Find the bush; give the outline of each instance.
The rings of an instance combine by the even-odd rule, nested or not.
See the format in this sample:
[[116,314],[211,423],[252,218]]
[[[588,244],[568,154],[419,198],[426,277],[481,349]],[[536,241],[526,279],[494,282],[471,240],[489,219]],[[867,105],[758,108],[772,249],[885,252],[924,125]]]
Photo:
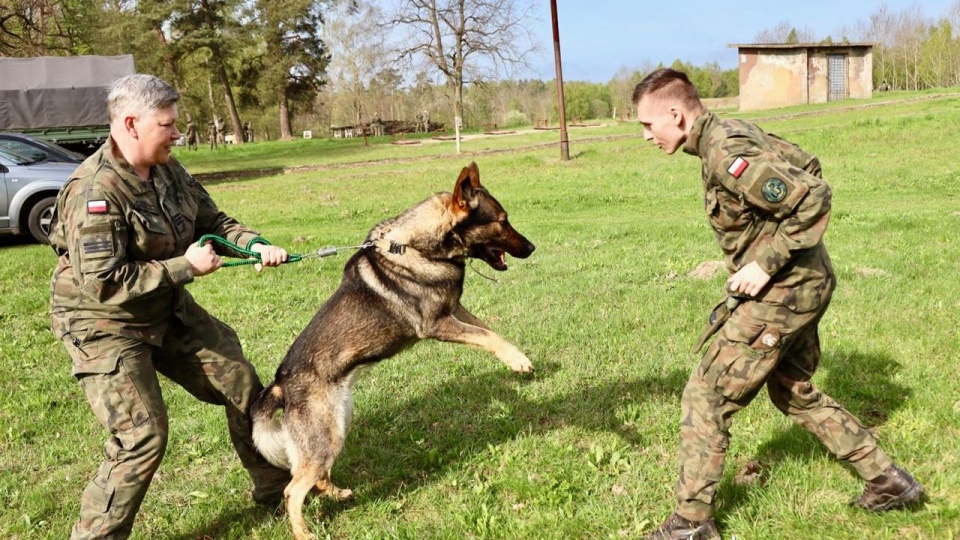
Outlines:
[[530,121],[527,114],[515,109],[510,109],[504,116],[500,125],[505,128],[509,128],[530,125]]

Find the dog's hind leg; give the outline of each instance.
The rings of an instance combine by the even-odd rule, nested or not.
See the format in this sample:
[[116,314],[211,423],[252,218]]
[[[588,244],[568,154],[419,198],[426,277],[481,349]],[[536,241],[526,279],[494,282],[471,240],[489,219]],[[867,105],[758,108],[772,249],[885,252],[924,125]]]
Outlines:
[[303,516],[302,508],[306,497],[322,474],[323,465],[315,462],[308,461],[300,464],[293,473],[293,478],[284,491],[287,513],[295,540],[315,540],[315,536],[309,531]]
[[338,501],[347,500],[353,498],[353,492],[349,489],[340,488],[334,485],[331,478],[331,471],[334,461],[342,449],[352,422],[353,412],[353,388],[360,373],[364,368],[358,367],[351,370],[339,383],[332,387],[329,396],[329,410],[331,417],[333,429],[329,433],[330,439],[326,449],[317,458],[323,460],[326,465],[319,480],[316,484],[317,489],[332,499]]
[[332,499],[338,501],[348,500],[353,498],[353,494],[352,490],[335,486],[330,478],[330,472],[327,471],[324,478],[323,476],[315,485],[320,492],[325,494]]

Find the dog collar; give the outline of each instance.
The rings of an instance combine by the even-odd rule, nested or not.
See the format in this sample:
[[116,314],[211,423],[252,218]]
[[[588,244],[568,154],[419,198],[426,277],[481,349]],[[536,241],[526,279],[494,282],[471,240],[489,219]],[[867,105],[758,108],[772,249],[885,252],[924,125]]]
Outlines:
[[374,247],[386,252],[397,255],[403,255],[408,251],[416,252],[417,251],[406,245],[383,239],[380,239],[369,243]]

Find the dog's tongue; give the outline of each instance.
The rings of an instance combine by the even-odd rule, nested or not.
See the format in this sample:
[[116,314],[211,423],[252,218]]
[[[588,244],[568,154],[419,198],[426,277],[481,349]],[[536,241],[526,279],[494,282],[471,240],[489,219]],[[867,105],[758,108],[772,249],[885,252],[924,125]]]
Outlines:
[[498,252],[499,258],[499,262],[504,265],[506,265],[505,260],[505,253],[504,251],[500,251]]

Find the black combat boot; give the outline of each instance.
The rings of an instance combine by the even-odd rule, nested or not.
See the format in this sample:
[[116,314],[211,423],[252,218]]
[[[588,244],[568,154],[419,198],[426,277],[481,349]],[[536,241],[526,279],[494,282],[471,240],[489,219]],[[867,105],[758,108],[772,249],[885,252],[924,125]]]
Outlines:
[[904,507],[920,501],[924,494],[922,486],[908,473],[895,466],[891,466],[885,473],[867,483],[863,493],[859,498],[851,501],[851,505],[878,512]]
[[647,535],[643,540],[723,540],[717,529],[713,518],[697,522],[690,521],[682,517],[675,513],[672,513],[657,530]]

